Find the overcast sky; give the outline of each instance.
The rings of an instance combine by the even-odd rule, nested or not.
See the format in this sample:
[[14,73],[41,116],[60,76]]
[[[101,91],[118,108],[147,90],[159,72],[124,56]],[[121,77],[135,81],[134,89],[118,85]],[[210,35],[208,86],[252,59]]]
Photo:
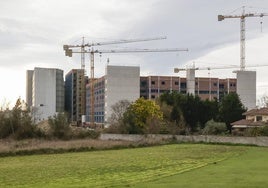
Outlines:
[[[19,97],[25,100],[25,88],[26,70],[36,67],[46,67],[63,69],[65,74],[73,68],[80,68],[80,59],[79,54],[75,54],[72,58],[66,57],[62,48],[63,44],[80,44],[83,36],[86,42],[99,42],[112,40],[144,38],[167,36],[165,40],[105,46],[106,49],[132,48],[188,48],[190,52],[167,53],[111,54],[95,55],[95,77],[103,76],[108,57],[111,65],[139,65],[141,69],[141,75],[174,75],[185,76],[185,73],[173,74],[174,67],[185,67],[195,62],[195,67],[215,67],[240,64],[240,24],[239,19],[227,19],[218,23],[217,14],[232,15],[240,15],[242,11],[241,7],[246,5],[246,12],[255,13],[268,13],[268,0],[212,0],[88,0],[12,0],[6,1],[0,0],[0,83],[1,87],[0,94],[0,102],[8,101],[12,103]],[[246,18],[246,65],[268,65],[268,16],[261,18]],[[257,96],[259,97],[268,92],[268,67],[248,67],[257,71]],[[237,76],[229,69],[226,70],[197,71],[196,76],[207,76],[224,78]],[[87,55],[86,66],[89,74],[89,59]]]

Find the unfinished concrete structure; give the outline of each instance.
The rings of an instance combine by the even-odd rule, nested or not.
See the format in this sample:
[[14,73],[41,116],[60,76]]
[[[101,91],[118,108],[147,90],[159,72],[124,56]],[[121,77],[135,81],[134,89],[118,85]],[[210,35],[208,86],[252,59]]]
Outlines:
[[187,93],[197,95],[203,100],[213,100],[215,99],[220,100],[225,95],[231,92],[236,92],[236,79],[232,78],[223,79],[215,78],[201,77],[197,77],[190,81],[191,86],[187,88],[189,81],[185,78],[173,76],[144,76],[140,78],[140,96],[146,99],[154,99],[160,96],[162,93],[175,91],[186,94]]
[[[135,66],[116,66],[108,65],[106,68],[106,75],[94,81],[94,123],[103,123],[107,122],[112,113],[111,108],[112,106],[121,100],[127,100],[132,102],[140,97],[140,68]],[[90,84],[88,84],[86,88],[87,92],[87,96],[86,101],[87,101],[86,108],[86,118],[87,122],[90,122],[90,112],[91,108],[90,103]]]
[[237,93],[239,96],[244,106],[249,110],[256,108],[256,71],[248,71],[244,70],[242,71],[237,71]]
[[27,82],[26,87],[26,102],[30,107],[34,116],[35,120],[38,121],[44,120],[51,116],[54,116],[58,112],[64,112],[64,89],[63,70],[50,68],[34,68],[34,70],[28,70],[26,74]]
[[67,73],[65,77],[65,111],[68,112],[69,117],[71,121],[75,123],[80,124],[82,120],[82,115],[86,115],[86,89],[87,77],[84,76],[84,69],[73,69]]

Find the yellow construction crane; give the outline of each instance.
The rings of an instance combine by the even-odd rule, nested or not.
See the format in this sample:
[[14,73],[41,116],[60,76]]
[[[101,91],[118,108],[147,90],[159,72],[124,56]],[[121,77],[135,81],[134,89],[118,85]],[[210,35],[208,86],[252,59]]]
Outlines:
[[259,17],[268,16],[268,14],[264,13],[245,13],[245,6],[243,6],[242,9],[242,14],[240,15],[218,15],[218,21],[221,21],[227,18],[240,18],[240,68],[242,71],[245,70],[245,18],[248,17]]
[[[155,38],[134,39],[126,40],[113,41],[105,42],[92,43],[88,43],[81,45],[63,45],[63,49],[65,50],[65,55],[71,57],[73,53],[84,53],[82,54],[89,53],[90,55],[90,122],[91,126],[94,126],[94,74],[94,55],[96,54],[111,53],[130,53],[151,52],[173,52],[184,51],[188,51],[188,49],[186,48],[176,48],[156,49],[129,49],[101,50],[96,50],[92,47],[97,46],[126,43],[141,42],[146,41],[159,40],[166,39],[166,37],[157,37]],[[72,50],[76,48],[83,48],[83,51],[74,51]]]

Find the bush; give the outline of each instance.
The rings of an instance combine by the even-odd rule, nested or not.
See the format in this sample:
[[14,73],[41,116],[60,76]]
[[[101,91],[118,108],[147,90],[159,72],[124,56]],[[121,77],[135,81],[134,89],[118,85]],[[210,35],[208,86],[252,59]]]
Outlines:
[[94,130],[81,127],[72,127],[72,138],[76,138],[81,139],[86,138],[97,139],[99,137],[100,133],[98,131]]
[[67,115],[64,113],[58,113],[57,115],[53,115],[55,116],[49,118],[48,121],[50,128],[51,133],[50,134],[54,137],[61,139],[70,139],[72,135],[71,129],[69,124]]
[[205,125],[204,129],[202,130],[202,134],[212,135],[216,135],[225,134],[227,131],[227,127],[225,123],[221,122],[216,122],[213,120],[209,120],[211,121],[208,121]]
[[268,126],[264,126],[262,127],[255,127],[249,128],[244,131],[243,136],[268,136]]
[[16,103],[16,104],[12,110],[7,109],[3,111],[1,107],[0,116],[0,138],[12,137],[16,139],[23,139],[36,137],[36,131],[35,126],[32,121],[32,119],[30,115],[30,111],[26,109],[23,109],[22,106],[20,99],[18,99]]

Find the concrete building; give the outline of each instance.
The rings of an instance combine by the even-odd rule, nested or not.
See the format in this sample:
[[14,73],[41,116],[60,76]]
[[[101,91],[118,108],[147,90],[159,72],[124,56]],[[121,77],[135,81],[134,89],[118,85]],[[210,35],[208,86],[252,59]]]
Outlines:
[[67,73],[65,77],[65,111],[67,111],[69,115],[71,121],[79,124],[82,120],[82,115],[86,115],[86,89],[87,77],[84,76],[84,70],[82,69],[73,69]]
[[51,116],[55,115],[58,112],[64,112],[64,90],[63,71],[58,69],[46,68],[34,68],[34,70],[28,70],[26,74],[27,82],[26,87],[26,102],[31,108],[34,113],[35,119],[39,121],[46,119]]
[[237,93],[239,96],[241,100],[241,101],[248,110],[250,110],[256,108],[256,71],[237,71]]
[[34,71],[32,70],[27,70],[26,73],[26,102],[28,106],[32,106],[32,89],[33,79],[33,75]]
[[[140,95],[140,67],[120,66],[114,66],[108,65],[106,68],[106,72],[105,76],[94,81],[94,96],[95,100],[94,111],[95,123],[105,123],[111,115],[111,107],[119,101],[122,100],[135,101]],[[86,114],[86,118],[87,122],[90,122],[90,112],[91,108],[90,103],[90,84],[87,85]]]
[[162,93],[176,91],[184,94],[189,93],[197,95],[203,100],[207,99],[212,100],[215,98],[219,100],[226,94],[232,92],[236,92],[236,79],[229,78],[225,79],[213,78],[209,78],[195,77],[194,80],[190,80],[190,87],[188,87],[189,81],[185,78],[178,77],[172,76],[147,76],[145,77],[140,77],[140,96],[146,99],[154,99],[160,96]]
[[[122,100],[134,101],[140,97],[144,97],[146,99],[155,99],[161,95],[162,93],[175,91],[186,94],[187,93],[193,93],[199,96],[203,100],[207,99],[211,100],[215,99],[220,100],[225,95],[231,92],[236,92],[236,79],[232,78],[223,79],[215,78],[205,78],[197,77],[191,80],[191,86],[189,91],[187,79],[174,76],[144,76],[140,77],[139,72],[139,67],[111,66],[107,66],[106,71],[106,75],[94,81],[94,121],[97,123],[105,123],[111,115],[111,106]],[[90,123],[90,84],[87,84],[86,91],[86,121]]]

